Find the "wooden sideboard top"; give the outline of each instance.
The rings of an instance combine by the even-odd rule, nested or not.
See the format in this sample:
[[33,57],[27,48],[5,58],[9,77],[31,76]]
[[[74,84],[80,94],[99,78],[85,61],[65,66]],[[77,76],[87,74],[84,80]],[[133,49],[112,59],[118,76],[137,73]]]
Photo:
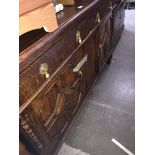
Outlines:
[[[58,29],[51,33],[48,33],[46,32],[42,29],[35,30],[27,33],[19,37],[19,53],[20,69],[20,73],[24,70],[32,63],[43,54],[47,51],[47,49],[54,45],[57,40],[65,33],[72,27],[77,24],[78,24],[79,20],[78,22],[79,17],[82,17],[84,21],[84,18],[85,12],[89,11],[87,10],[94,6],[94,4],[98,3],[101,0],[80,0],[73,6],[65,6],[63,11],[57,14],[58,25],[59,25]],[[78,7],[78,6],[83,6],[80,10]],[[105,1],[107,0],[103,0]]]

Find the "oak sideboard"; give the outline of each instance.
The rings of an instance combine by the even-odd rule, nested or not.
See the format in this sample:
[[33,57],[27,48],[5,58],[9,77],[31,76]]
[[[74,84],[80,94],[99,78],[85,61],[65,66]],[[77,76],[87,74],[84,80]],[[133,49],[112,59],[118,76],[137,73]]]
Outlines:
[[48,33],[41,29],[34,30],[30,32],[26,33],[19,37],[19,73],[20,71],[19,80],[19,97],[20,101],[19,106],[19,123],[20,151],[20,155],[53,155],[57,154],[72,125],[83,105],[87,94],[96,79],[106,64],[110,64],[113,51],[120,38],[124,26],[125,4],[125,0],[120,1],[100,0],[78,0],[74,6],[65,6],[63,11],[57,13],[58,28],[54,32]]

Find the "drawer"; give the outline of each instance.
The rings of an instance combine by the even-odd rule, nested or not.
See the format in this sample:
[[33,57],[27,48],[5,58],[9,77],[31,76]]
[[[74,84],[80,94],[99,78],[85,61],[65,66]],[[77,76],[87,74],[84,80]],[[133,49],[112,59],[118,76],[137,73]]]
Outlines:
[[98,12],[99,14],[99,5],[96,5],[90,9],[89,12],[90,13],[85,14],[85,16],[81,19],[82,21],[76,28],[76,30],[80,31],[82,41],[88,36],[90,31],[95,28],[98,24],[97,17]]
[[106,13],[105,14],[105,10],[103,10],[104,4],[102,8],[100,3],[97,3],[97,4],[90,8],[89,13],[85,14],[85,15],[82,20],[84,21],[84,22],[83,26],[81,22],[80,27],[78,26],[79,31],[81,32],[81,37],[83,41],[87,36],[88,36],[89,32],[97,26],[98,26],[98,24],[104,17]]
[[76,43],[77,47],[76,45],[77,48],[84,40],[88,35],[92,28],[93,27],[87,26],[89,21],[88,16],[86,15],[84,20],[80,20],[77,26],[70,32],[68,33],[72,33],[76,34]]
[[87,27],[90,27],[88,28],[92,29],[96,26],[97,26],[101,19],[100,17],[99,10],[97,7],[96,9],[92,9],[91,13],[90,11]]

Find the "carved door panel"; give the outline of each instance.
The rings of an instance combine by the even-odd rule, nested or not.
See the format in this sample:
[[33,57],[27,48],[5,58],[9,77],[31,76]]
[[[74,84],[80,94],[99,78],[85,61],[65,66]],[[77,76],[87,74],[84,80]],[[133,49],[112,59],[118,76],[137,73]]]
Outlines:
[[106,38],[106,28],[104,20],[100,25],[100,40],[99,49],[98,58],[99,62],[98,60],[99,72],[100,72],[105,62],[105,53],[104,49],[105,51],[104,46]]
[[83,47],[84,53],[87,54],[86,72],[86,77],[87,89],[89,89],[89,88],[92,84],[97,74],[96,68],[97,52],[95,44],[95,41],[96,37],[94,32],[85,43]]
[[109,58],[110,50],[110,46],[111,32],[111,18],[109,18],[105,25],[105,41],[104,45],[105,57],[106,61],[108,56]]
[[119,19],[120,20],[119,27],[119,31],[122,31],[124,27],[124,23],[125,13],[125,3],[120,9],[118,12],[117,19],[118,17],[117,21]]
[[[24,110],[28,113],[27,115],[31,121],[30,122],[29,127],[30,125],[33,129],[33,133],[37,135],[36,136],[39,142],[36,146],[36,150],[42,154],[48,155],[52,151],[53,151],[56,146],[59,142],[63,134],[79,107],[80,106],[82,93],[83,92],[82,85],[84,84],[83,79],[83,75],[82,71],[86,69],[84,69],[86,61],[85,57],[81,54],[83,52],[80,50],[70,58],[67,62],[54,76],[49,79],[47,83],[43,88],[30,103],[31,110]],[[33,142],[32,137],[28,137],[32,140],[29,140]],[[22,112],[21,117],[23,114]],[[23,117],[20,118],[23,119]]]
[[99,72],[101,71],[106,61],[108,56],[109,56],[110,48],[110,39],[111,35],[110,18],[105,22],[104,20],[100,25],[100,42],[99,47],[98,60],[99,60],[98,64],[99,68]]
[[[116,23],[118,24],[123,21],[121,20],[124,20],[125,14],[125,7],[126,5],[124,1],[118,8],[117,6],[117,12],[116,10],[115,16],[117,19],[118,20],[114,22],[118,22]],[[123,24],[124,24],[124,23],[123,22]]]
[[87,61],[87,57],[86,55],[84,56],[81,48],[80,50],[75,53],[74,55],[64,67],[64,69],[62,73],[61,74],[61,78],[63,85],[63,92],[65,96],[65,106],[64,108],[67,113],[67,118],[69,122],[72,118],[73,118],[82,102],[81,102],[85,89],[85,65]]

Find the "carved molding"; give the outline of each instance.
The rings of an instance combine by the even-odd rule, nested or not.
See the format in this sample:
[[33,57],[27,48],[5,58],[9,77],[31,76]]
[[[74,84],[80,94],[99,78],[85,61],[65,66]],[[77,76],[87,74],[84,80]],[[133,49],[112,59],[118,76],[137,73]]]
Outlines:
[[29,119],[27,115],[25,115],[26,119],[21,116],[19,116],[19,123],[22,128],[26,134],[31,140],[34,144],[39,150],[43,149],[43,145],[39,140],[36,135],[33,131],[28,123],[29,121]]

